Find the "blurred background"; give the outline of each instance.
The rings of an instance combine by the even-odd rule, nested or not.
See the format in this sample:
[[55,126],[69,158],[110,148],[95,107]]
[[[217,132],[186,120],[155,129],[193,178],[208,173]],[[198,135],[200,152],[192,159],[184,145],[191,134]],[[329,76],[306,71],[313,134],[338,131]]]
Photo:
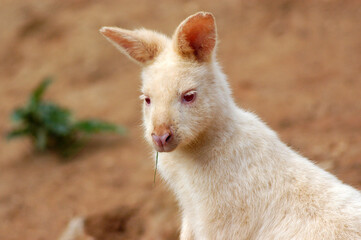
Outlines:
[[53,76],[54,81],[44,97],[70,109],[76,118],[98,118],[124,126],[129,131],[126,136],[101,138],[90,142],[71,161],[63,161],[57,154],[36,152],[28,139],[9,141],[2,137],[0,143],[0,240],[41,240],[56,239],[71,218],[79,215],[88,217],[89,234],[99,239],[177,239],[180,221],[176,203],[159,176],[153,186],[154,157],[143,139],[141,125],[141,104],[139,100],[140,68],[120,53],[97,32],[101,26],[117,26],[130,29],[144,27],[171,35],[180,22],[188,16],[200,10],[212,12],[216,17],[219,37],[218,58],[228,78],[238,105],[257,114],[274,129],[287,144],[354,187],[361,189],[361,2],[357,0],[304,1],[278,0],[239,1],[235,0],[215,1],[179,1],[78,0],[68,1],[0,0],[0,131],[3,135],[13,127],[9,117],[13,109],[24,104],[32,90],[47,76]]

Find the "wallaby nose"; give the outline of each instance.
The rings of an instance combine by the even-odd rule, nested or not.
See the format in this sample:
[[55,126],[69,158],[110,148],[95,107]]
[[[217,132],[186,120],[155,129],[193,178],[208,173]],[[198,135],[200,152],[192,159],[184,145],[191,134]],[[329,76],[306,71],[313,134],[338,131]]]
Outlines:
[[158,146],[158,147],[163,148],[171,141],[172,137],[173,136],[171,131],[167,131],[166,133],[160,136],[159,136],[154,133],[152,133],[153,142]]

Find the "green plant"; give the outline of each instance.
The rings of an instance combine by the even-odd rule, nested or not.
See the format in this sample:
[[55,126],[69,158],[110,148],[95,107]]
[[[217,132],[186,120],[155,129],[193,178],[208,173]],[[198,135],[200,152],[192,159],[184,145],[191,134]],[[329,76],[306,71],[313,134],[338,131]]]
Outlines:
[[12,139],[26,136],[31,138],[36,148],[41,151],[50,150],[59,153],[63,156],[69,156],[74,154],[80,149],[84,142],[85,138],[91,134],[103,132],[109,132],[122,134],[126,133],[123,127],[99,120],[89,119],[78,121],[74,121],[71,112],[67,109],[61,107],[54,103],[42,100],[42,97],[45,91],[51,82],[51,78],[46,78],[31,94],[27,104],[23,107],[18,108],[14,110],[11,116],[12,120],[17,123],[17,127],[9,132],[7,135],[7,139]]

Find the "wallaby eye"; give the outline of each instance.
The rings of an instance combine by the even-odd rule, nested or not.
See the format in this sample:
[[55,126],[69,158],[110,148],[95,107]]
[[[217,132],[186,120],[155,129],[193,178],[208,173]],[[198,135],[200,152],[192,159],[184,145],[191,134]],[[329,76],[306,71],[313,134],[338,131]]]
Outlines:
[[186,103],[190,103],[194,101],[196,97],[196,91],[194,90],[190,90],[192,91],[189,91],[183,94],[182,98],[182,102]]
[[147,105],[150,105],[151,103],[151,99],[149,97],[145,97],[144,100]]

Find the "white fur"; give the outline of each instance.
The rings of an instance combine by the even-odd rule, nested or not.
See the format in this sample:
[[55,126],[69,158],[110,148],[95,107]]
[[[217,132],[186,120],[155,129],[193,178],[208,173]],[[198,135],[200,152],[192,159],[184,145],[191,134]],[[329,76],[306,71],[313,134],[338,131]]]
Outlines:
[[[137,45],[137,49],[127,50],[128,45],[117,45],[133,59],[144,59],[142,54],[146,54],[146,61],[139,62],[143,65],[142,78],[143,82],[142,91],[152,101],[150,106],[143,105],[145,137],[152,144],[151,134],[160,126],[174,130],[176,148],[172,151],[159,154],[159,171],[177,197],[182,213],[181,240],[238,239],[361,239],[361,196],[360,192],[343,183],[282,143],[276,134],[253,114],[238,108],[234,102],[227,81],[215,59],[215,51],[213,42],[216,32],[213,16],[208,13],[198,13],[184,20],[171,40],[163,35],[145,30],[133,36],[131,31],[116,29],[124,38],[150,41],[154,43],[159,37],[159,51],[153,51],[151,57],[145,45]],[[197,89],[197,98],[193,104],[185,106],[180,100],[181,94],[190,89]],[[112,33],[107,36],[110,41],[117,44],[112,38]],[[110,31],[109,28],[102,28],[101,32]],[[192,55],[193,48],[200,52]],[[188,45],[189,41],[199,41]],[[203,31],[199,36],[196,31]]]

